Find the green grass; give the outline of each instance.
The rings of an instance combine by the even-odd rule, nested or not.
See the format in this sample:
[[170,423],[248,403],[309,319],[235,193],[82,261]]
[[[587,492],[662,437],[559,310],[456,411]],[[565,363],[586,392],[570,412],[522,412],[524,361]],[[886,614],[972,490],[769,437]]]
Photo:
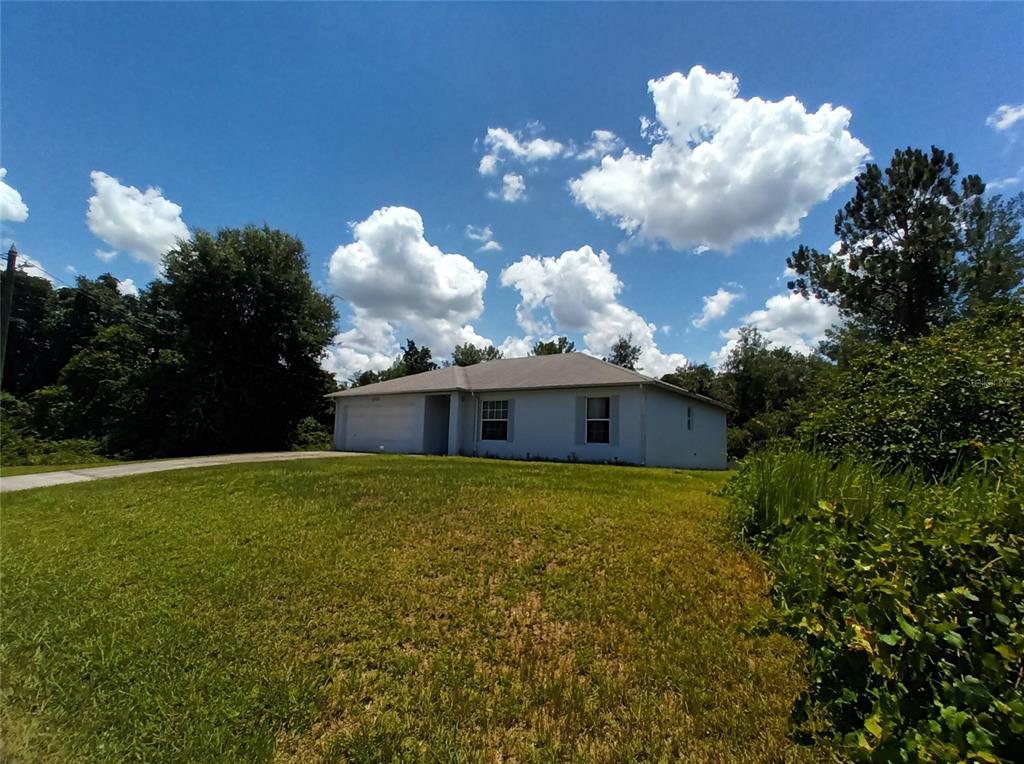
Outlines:
[[378,456],[195,469],[14,493],[3,498],[2,736],[12,761],[528,761],[577,760],[783,761],[796,756],[787,737],[789,711],[805,680],[797,647],[783,636],[751,636],[744,627],[764,604],[768,582],[756,561],[730,542],[718,491],[724,474],[583,465]]
[[84,463],[58,464],[19,465],[13,466],[0,466],[0,477],[8,477],[20,475],[90,468],[95,467],[109,466],[115,464],[128,463],[110,460],[100,460]]

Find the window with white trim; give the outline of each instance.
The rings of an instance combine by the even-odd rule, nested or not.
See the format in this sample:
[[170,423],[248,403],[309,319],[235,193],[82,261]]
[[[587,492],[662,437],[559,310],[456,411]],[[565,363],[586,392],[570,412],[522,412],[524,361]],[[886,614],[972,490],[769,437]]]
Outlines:
[[587,398],[586,411],[586,443],[610,443],[610,397]]
[[481,428],[481,440],[497,440],[504,441],[508,439],[508,418],[509,404],[508,400],[495,400],[491,401],[482,401]]

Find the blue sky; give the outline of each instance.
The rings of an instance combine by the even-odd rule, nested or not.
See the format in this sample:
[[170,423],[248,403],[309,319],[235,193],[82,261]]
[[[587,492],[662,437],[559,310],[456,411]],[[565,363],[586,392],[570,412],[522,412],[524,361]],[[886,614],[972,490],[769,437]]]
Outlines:
[[[157,276],[152,249],[177,231],[266,223],[303,239],[316,284],[339,297],[339,342],[327,363],[340,374],[384,363],[407,335],[429,343],[439,355],[460,339],[489,340],[516,354],[528,339],[564,333],[597,354],[622,330],[643,341],[647,371],[662,373],[681,359],[714,360],[738,325],[754,322],[778,343],[806,350],[835,317],[827,308],[785,296],[785,256],[801,243],[828,248],[835,211],[851,195],[848,179],[867,155],[885,164],[895,147],[937,145],[955,153],[963,169],[1017,193],[1024,171],[1024,5],[845,5],[627,5],[41,4],[5,3],[2,8],[2,83],[0,129],[5,198],[14,206],[1,234],[60,280],[108,271],[139,286]],[[478,251],[487,240],[467,237],[487,227],[501,249]],[[482,174],[481,159],[495,155],[494,174]]]

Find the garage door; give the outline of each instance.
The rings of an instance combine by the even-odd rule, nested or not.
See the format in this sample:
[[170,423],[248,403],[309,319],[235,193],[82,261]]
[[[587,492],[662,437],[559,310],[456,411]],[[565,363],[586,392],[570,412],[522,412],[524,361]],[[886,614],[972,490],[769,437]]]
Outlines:
[[419,452],[422,448],[421,399],[382,398],[377,401],[354,402],[347,405],[345,449],[353,451],[401,453]]

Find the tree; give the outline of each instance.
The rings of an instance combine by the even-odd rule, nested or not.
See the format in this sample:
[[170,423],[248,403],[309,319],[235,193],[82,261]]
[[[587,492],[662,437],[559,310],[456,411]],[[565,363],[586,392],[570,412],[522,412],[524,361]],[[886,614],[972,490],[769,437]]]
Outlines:
[[411,339],[407,339],[406,344],[402,347],[403,353],[401,357],[401,361],[404,368],[404,374],[398,374],[394,376],[400,376],[417,374],[437,369],[437,365],[432,359],[431,351],[429,347],[417,347],[416,343]]
[[620,336],[616,342],[612,345],[610,355],[603,360],[608,362],[632,370],[636,370],[639,359],[642,349],[638,346],[632,344],[632,334],[625,336]]
[[63,437],[98,439],[107,450],[115,452],[133,448],[137,442],[137,429],[146,425],[144,403],[149,393],[151,364],[143,338],[130,327],[121,325],[102,329],[62,370],[59,378],[64,393],[55,402],[68,414],[61,424]]
[[1024,193],[1004,201],[999,195],[985,200],[974,198],[969,210],[969,223],[964,232],[964,259],[960,266],[960,299],[966,311],[971,312],[979,306],[988,303],[1002,302],[1019,295],[1024,274],[1024,239],[1021,235],[1024,218]]
[[502,352],[491,345],[479,348],[469,342],[465,344],[456,346],[452,354],[452,363],[457,366],[469,366],[493,360],[501,359],[503,356]]
[[756,328],[747,326],[741,329],[737,340],[724,362],[717,380],[715,398],[729,405],[729,452],[732,457],[741,457],[753,448],[774,438],[792,434],[801,417],[794,409],[808,394],[817,377],[828,366],[821,358],[801,356],[786,348],[772,347]]
[[844,318],[864,328],[873,337],[884,341],[919,336],[934,326],[947,324],[955,314],[963,235],[975,199],[985,188],[979,177],[970,174],[957,183],[959,168],[952,155],[932,146],[931,155],[916,149],[897,150],[884,174],[873,162],[856,179],[856,195],[836,214],[835,233],[839,238],[838,251],[823,253],[803,245],[786,260],[797,276],[788,287],[805,296],[811,294],[828,303],[837,305]]
[[[60,369],[53,346],[54,313],[57,296],[48,280],[30,275],[20,270],[13,272],[14,288],[2,388],[18,397],[25,397],[32,391],[55,382]],[[0,290],[8,275],[3,271],[0,275]]]
[[561,336],[546,342],[540,340],[532,346],[531,354],[535,356],[570,353],[575,351],[575,344],[564,336]]
[[177,316],[175,347],[180,364],[169,367],[168,392],[174,404],[167,427],[164,451],[195,453],[242,450],[274,450],[286,448],[299,420],[322,413],[321,396],[335,388],[319,361],[332,338],[337,315],[329,298],[316,291],[307,271],[308,259],[301,241],[280,231],[250,226],[242,229],[223,229],[215,235],[199,230],[191,241],[182,242],[165,256],[165,282],[159,302],[167,316]]
[[707,364],[693,365],[689,364],[678,368],[674,372],[661,376],[663,381],[694,393],[714,398],[720,400],[718,396],[720,392],[717,375],[714,370]]

